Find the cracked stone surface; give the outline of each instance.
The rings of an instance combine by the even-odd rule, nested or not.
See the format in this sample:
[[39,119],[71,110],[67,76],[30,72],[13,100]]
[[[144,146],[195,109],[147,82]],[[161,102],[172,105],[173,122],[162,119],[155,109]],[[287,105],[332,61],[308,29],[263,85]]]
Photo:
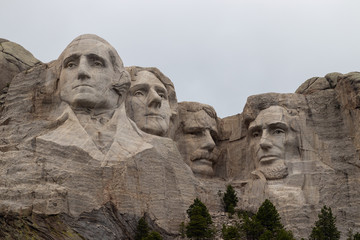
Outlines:
[[11,81],[15,75],[36,65],[41,62],[35,58],[31,53],[21,46],[15,43],[9,41],[5,39],[0,39],[0,73],[1,71],[0,80],[0,90],[9,85]]

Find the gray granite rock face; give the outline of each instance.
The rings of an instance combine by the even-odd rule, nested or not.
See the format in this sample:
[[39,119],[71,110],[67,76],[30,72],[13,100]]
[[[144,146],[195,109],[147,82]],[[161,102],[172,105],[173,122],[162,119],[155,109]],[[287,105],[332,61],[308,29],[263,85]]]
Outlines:
[[[199,197],[213,213],[224,210],[218,193],[225,191],[227,184],[232,184],[238,194],[239,200],[237,208],[254,212],[267,197],[278,209],[284,226],[293,231],[297,238],[307,238],[322,206],[330,206],[337,217],[337,224],[344,240],[348,227],[360,232],[360,159],[359,92],[360,74],[356,72],[347,74],[333,73],[305,81],[296,92],[287,94],[267,93],[248,97],[246,106],[239,114],[220,119],[213,108],[205,104],[190,102],[177,103],[174,84],[156,68],[124,67],[120,56],[109,43],[95,35],[83,35],[73,40],[56,61],[45,64],[40,63],[14,44],[8,62],[19,64],[15,77],[7,78],[9,86],[1,96],[0,129],[0,222],[0,237],[50,239],[56,236],[60,239],[133,239],[137,221],[144,215],[150,225],[166,239],[176,239],[179,235],[179,224],[186,220],[186,211],[194,198]],[[1,54],[8,53],[10,42],[1,40]],[[7,65],[0,72],[3,77],[11,67]],[[19,231],[24,230],[20,237]]]
[[15,75],[36,65],[41,62],[35,58],[32,54],[21,46],[17,44],[4,39],[0,39],[0,74],[1,72],[0,79],[0,90],[9,85],[12,79]]
[[[315,88],[313,83],[303,94],[282,94],[270,93],[250,96],[238,122],[233,117],[223,119],[228,129],[235,129],[233,123],[237,124],[240,137],[223,143],[228,152],[227,161],[233,170],[228,174],[241,197],[238,206],[244,209],[255,211],[266,198],[270,199],[276,206],[286,227],[292,230],[297,238],[309,236],[312,226],[317,219],[317,215],[323,205],[331,206],[337,218],[337,225],[344,238],[348,229],[359,229],[359,182],[360,177],[359,158],[356,136],[356,108],[354,104],[349,104],[349,99],[356,100],[355,93],[349,96],[350,88],[353,92],[355,87],[348,87],[350,81],[358,78],[358,72],[344,75],[336,74],[337,84],[331,87]],[[268,177],[266,169],[272,170],[274,174]],[[298,135],[296,141],[291,140],[294,134]],[[250,147],[255,144],[255,151]]]

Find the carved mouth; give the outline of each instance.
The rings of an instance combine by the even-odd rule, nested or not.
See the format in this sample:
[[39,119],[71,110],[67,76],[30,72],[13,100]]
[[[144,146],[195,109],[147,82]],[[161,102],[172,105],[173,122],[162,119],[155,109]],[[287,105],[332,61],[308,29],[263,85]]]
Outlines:
[[262,156],[260,159],[260,163],[270,163],[278,159],[279,159],[279,157],[275,155],[264,155],[266,156]]
[[212,161],[211,161],[207,159],[196,159],[191,161],[196,162],[197,165],[206,165],[212,167]]
[[80,87],[86,86],[87,87],[94,87],[88,84],[79,84],[81,85],[77,85],[72,88],[74,89]]

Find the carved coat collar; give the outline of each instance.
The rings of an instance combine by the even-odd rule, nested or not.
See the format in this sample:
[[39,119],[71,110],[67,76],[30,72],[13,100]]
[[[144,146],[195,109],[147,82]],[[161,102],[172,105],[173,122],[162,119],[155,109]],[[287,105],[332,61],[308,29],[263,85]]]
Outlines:
[[62,103],[59,109],[64,109],[56,120],[59,124],[59,126],[45,134],[36,138],[38,147],[42,145],[46,148],[48,144],[55,144],[61,147],[68,147],[70,152],[72,148],[77,148],[84,151],[94,159],[101,162],[99,163],[103,166],[112,165],[131,157],[144,150],[152,148],[152,144],[149,144],[151,137],[139,130],[135,123],[130,120],[126,115],[124,104],[117,109],[116,109],[110,121],[115,122],[117,127],[113,142],[108,152],[104,154],[99,150],[92,139],[80,123],[79,120],[69,105]]

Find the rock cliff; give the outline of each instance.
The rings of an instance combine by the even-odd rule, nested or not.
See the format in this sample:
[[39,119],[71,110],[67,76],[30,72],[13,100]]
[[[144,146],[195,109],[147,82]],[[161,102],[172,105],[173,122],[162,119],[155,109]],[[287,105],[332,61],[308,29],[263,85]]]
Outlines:
[[179,235],[179,224],[186,220],[186,210],[195,197],[199,197],[213,213],[223,211],[218,193],[225,190],[227,184],[232,184],[237,192],[239,199],[237,208],[254,212],[267,197],[278,209],[284,225],[299,238],[308,236],[322,206],[330,206],[337,217],[337,225],[344,239],[348,228],[360,231],[360,150],[359,99],[360,73],[333,73],[307,80],[292,94],[267,93],[248,97],[246,105],[241,113],[221,119],[216,115],[216,111],[209,105],[191,102],[177,103],[175,88],[171,80],[156,68],[124,67],[121,58],[109,43],[94,35],[83,35],[73,40],[57,60],[45,64],[40,62],[19,45],[5,40],[0,40],[0,89],[6,88],[2,96],[0,119],[0,238],[24,239],[32,237],[38,239],[133,239],[137,221],[144,215],[150,225],[166,239],[176,239]]

